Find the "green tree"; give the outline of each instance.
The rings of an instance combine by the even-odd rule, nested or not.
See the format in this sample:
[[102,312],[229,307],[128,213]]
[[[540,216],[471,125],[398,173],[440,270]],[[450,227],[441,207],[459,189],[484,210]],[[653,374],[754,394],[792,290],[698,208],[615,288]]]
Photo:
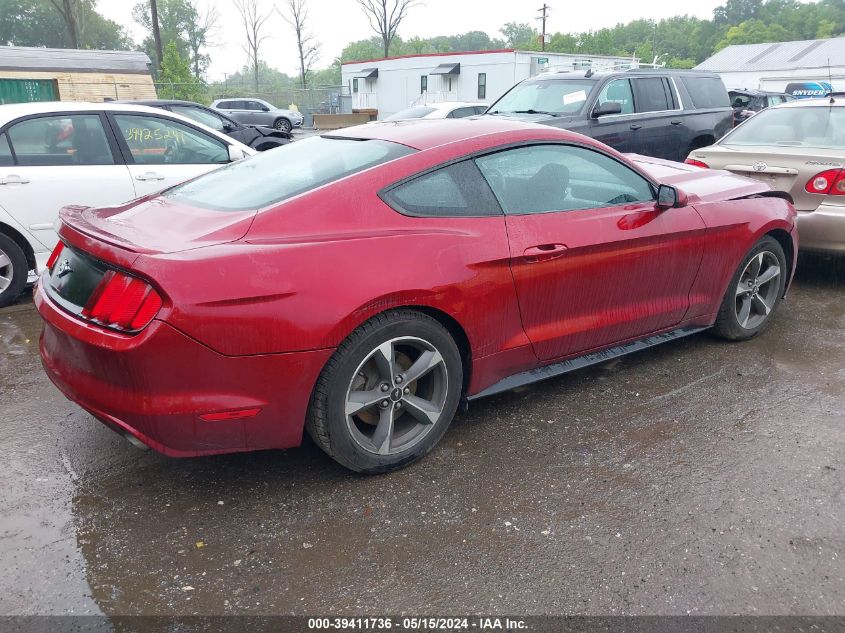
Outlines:
[[[75,48],[63,17],[48,0],[0,0],[0,44],[10,43],[17,46],[43,46],[59,48]],[[134,48],[133,43],[121,26],[97,13],[92,2],[82,3],[78,16],[79,34],[78,46],[82,48],[116,50],[130,50]]]
[[165,96],[172,99],[180,99],[197,102],[205,102],[206,92],[204,84],[193,74],[188,59],[180,54],[174,41],[165,45],[159,80],[159,96]]
[[[195,77],[201,78],[210,62],[210,57],[202,51],[210,44],[210,39],[218,20],[218,14],[214,6],[203,14],[193,0],[157,0],[159,28],[163,49],[169,44],[174,43],[181,57],[189,60],[189,64]],[[149,0],[140,0],[132,10],[133,19],[147,32],[141,46],[153,61],[154,68],[158,67],[156,49],[153,34]]]
[[499,30],[505,39],[505,43],[508,48],[518,48],[533,49],[537,47],[539,34],[530,24],[524,23],[508,22]]

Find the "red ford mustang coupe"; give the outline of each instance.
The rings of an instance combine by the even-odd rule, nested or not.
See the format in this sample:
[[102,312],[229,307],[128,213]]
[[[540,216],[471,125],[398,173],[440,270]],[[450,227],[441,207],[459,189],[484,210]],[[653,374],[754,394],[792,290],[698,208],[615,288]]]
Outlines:
[[641,157],[626,157],[591,139],[556,128],[484,118],[371,124],[305,140],[246,159],[155,195],[113,208],[66,207],[61,214],[60,240],[34,297],[45,324],[40,346],[45,371],[63,393],[108,426],[169,456],[184,456],[297,446],[306,430],[326,453],[348,468],[373,474],[403,466],[421,457],[440,440],[461,403],[709,328],[728,340],[748,339],[767,327],[790,282],[797,249],[794,211],[786,194],[771,191],[762,183],[723,172]]

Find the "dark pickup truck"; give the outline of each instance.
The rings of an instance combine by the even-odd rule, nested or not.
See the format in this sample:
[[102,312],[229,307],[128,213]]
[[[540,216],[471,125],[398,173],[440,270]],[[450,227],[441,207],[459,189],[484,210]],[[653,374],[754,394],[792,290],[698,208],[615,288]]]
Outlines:
[[660,69],[640,70],[605,73],[572,71],[541,74],[518,83],[489,108],[485,115],[503,116],[561,127],[596,139],[624,153],[635,153],[683,162],[690,151],[713,144],[732,128],[732,109],[726,88],[718,75],[710,72]]

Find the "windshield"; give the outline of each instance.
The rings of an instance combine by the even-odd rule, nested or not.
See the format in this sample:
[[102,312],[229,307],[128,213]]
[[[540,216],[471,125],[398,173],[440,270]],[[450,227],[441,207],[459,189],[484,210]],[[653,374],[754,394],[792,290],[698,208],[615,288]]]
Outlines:
[[436,108],[424,106],[415,106],[400,111],[384,119],[384,120],[389,121],[422,118],[436,110]]
[[487,114],[507,112],[566,114],[576,114],[581,110],[596,84],[594,80],[582,79],[561,79],[559,80],[542,80],[526,81],[518,84],[491,107]]
[[265,207],[363,170],[409,154],[416,151],[403,145],[380,140],[360,140],[319,137],[313,137],[261,153],[248,159],[236,162],[166,191],[161,195],[178,202],[223,211],[240,211]]
[[723,145],[766,145],[845,149],[845,107],[825,107],[811,106],[768,109],[761,112],[728,134],[722,141]]

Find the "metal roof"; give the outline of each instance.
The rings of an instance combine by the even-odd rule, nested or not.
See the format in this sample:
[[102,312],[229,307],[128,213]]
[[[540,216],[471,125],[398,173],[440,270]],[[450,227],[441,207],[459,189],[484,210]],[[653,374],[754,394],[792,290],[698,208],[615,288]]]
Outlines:
[[845,66],[845,36],[831,39],[738,45],[733,45],[725,48],[695,67],[697,69],[721,72],[744,71],[775,71],[802,68],[821,68]]
[[26,71],[89,72],[138,73],[149,74],[151,61],[145,53],[132,51],[91,50],[61,49],[30,47],[0,46],[0,69]]

